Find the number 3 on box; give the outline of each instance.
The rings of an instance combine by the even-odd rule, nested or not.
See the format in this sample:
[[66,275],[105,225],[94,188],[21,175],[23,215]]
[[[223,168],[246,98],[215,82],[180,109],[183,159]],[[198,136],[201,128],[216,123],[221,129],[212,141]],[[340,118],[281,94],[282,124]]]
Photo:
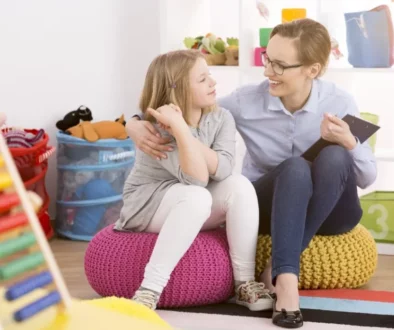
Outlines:
[[371,214],[375,213],[375,211],[381,212],[381,216],[376,219],[376,223],[381,227],[381,231],[379,233],[374,231],[375,230],[369,230],[372,235],[375,239],[385,239],[387,236],[389,232],[389,227],[387,223],[388,216],[388,212],[386,208],[381,204],[374,204],[368,209],[368,213]]

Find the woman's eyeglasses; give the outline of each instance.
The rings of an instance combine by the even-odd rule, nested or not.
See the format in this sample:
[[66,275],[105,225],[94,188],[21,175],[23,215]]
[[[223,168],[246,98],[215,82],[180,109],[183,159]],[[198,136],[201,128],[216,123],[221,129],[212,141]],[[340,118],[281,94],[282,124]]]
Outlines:
[[262,56],[262,62],[265,68],[267,68],[269,64],[271,64],[272,70],[278,75],[283,75],[283,74],[286,69],[297,68],[302,66],[302,64],[293,65],[287,66],[285,66],[269,59],[267,53],[264,51],[261,56]]

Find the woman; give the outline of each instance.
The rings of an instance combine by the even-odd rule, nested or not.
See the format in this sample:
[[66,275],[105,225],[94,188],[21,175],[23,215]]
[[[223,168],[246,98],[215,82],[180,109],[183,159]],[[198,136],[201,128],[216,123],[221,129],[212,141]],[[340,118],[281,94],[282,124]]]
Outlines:
[[[271,288],[276,294],[272,322],[281,327],[302,327],[303,320],[299,307],[298,280],[300,256],[315,234],[336,235],[350,231],[359,223],[362,213],[357,193],[357,187],[366,188],[375,181],[377,173],[375,158],[368,143],[361,144],[351,133],[348,125],[341,119],[347,114],[358,116],[359,112],[353,97],[330,82],[319,79],[328,63],[331,49],[330,37],[324,26],[310,19],[303,19],[276,26],[272,31],[264,58],[266,80],[259,84],[243,86],[227,96],[219,100],[219,104],[231,112],[235,120],[237,129],[245,141],[247,150],[243,165],[243,173],[253,184],[257,192],[260,212],[260,233],[272,235],[272,260],[265,269],[263,278],[266,285],[272,284]],[[162,138],[147,133],[144,123],[132,120],[128,125],[129,134],[145,152],[159,156],[168,150]],[[312,163],[300,156],[321,137],[334,144],[322,150]]]
[[150,259],[145,269],[144,279],[132,299],[154,310],[166,285],[175,267],[187,251],[200,231],[216,229],[225,223],[234,277],[236,303],[255,311],[272,308],[272,299],[262,283],[254,282],[256,249],[259,221],[259,214],[257,196],[251,183],[243,175],[232,175],[234,160],[236,131],[234,121],[230,113],[216,106],[215,80],[211,77],[204,56],[197,50],[179,50],[160,55],[153,60],[148,70],[140,102],[140,108],[146,118],[152,122],[163,134],[169,137],[173,152],[165,159],[155,159],[138,150],[134,167],[125,184],[123,197],[124,203],[120,217],[115,226],[115,230],[157,233],[158,237]]

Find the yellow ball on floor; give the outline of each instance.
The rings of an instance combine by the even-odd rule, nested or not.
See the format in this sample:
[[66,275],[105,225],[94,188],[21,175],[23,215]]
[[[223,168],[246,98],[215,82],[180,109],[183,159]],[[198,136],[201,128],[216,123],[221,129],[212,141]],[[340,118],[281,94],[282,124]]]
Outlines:
[[122,314],[136,318],[142,320],[147,321],[151,324],[160,326],[164,329],[172,329],[156,312],[150,309],[145,306],[135,302],[129,299],[114,297],[106,297],[97,299],[82,301],[84,302],[98,307],[102,307],[109,310],[115,311]]
[[[363,225],[359,224],[354,229],[347,233],[339,235],[329,236],[316,235],[302,254],[300,262],[299,289],[327,289],[350,288],[357,288],[366,284],[375,272],[377,265],[377,249],[376,244],[372,236],[369,232]],[[260,278],[259,277],[271,255],[271,238],[267,235],[260,235],[258,241],[256,257],[256,278]]]
[[83,330],[87,329],[104,330],[126,330],[133,329],[156,330],[164,330],[175,329],[167,323],[155,312],[142,305],[127,299],[112,297],[89,300],[82,300],[72,299],[70,305],[66,310],[57,306],[52,306],[42,311],[33,317],[21,323],[13,321],[12,316],[15,311],[40,298],[44,297],[48,292],[46,289],[38,289],[10,303],[5,298],[5,288],[0,286],[0,320],[5,323],[5,329],[10,330],[17,330],[21,329],[28,330]]

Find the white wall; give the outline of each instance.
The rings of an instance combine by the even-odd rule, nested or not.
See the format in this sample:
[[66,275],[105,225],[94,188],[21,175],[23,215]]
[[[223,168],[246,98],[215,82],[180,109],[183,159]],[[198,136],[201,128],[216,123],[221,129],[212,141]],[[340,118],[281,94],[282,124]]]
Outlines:
[[[31,0],[4,1],[0,2],[0,38],[1,42],[0,65],[0,111],[7,112],[9,125],[43,128],[49,133],[52,145],[56,145],[55,135],[56,131],[55,123],[67,113],[82,104],[89,106],[93,112],[94,120],[114,119],[122,113],[128,116],[135,111],[139,94],[148,64],[159,53],[184,46],[182,38],[212,32],[222,37],[238,37],[242,39],[246,35],[239,35],[239,9],[238,0],[73,0],[66,1],[54,0]],[[394,111],[391,96],[394,74],[382,73],[358,74],[350,79],[349,73],[326,75],[326,79],[333,79],[354,93],[361,110],[378,113],[381,117],[382,128],[378,135],[378,147],[391,148],[394,144],[391,128],[394,124]],[[239,84],[239,71],[233,67],[211,68],[218,82],[217,89],[219,96],[229,93]],[[393,189],[392,163],[380,163],[379,180],[373,189]],[[46,184],[51,197],[51,216],[54,211],[56,191],[56,159],[52,156]],[[278,15],[276,1],[268,0],[273,22]],[[304,0],[297,5],[310,5],[316,0]],[[237,169],[241,169],[241,154],[238,154]],[[266,24],[262,18],[258,18],[257,27]],[[261,76],[249,78],[260,80],[264,77],[261,70]],[[371,1],[368,6],[374,6],[378,1]],[[280,4],[287,3],[291,0],[281,0]],[[255,0],[243,0],[252,2],[254,7]],[[353,5],[359,0],[352,0]],[[255,26],[253,32],[258,33]],[[324,9],[332,12],[329,7]]]
[[[113,120],[123,112],[127,117],[135,111],[141,87],[148,64],[158,54],[160,45],[159,34],[159,0],[134,1],[130,0],[70,0],[66,1],[54,0],[31,0],[8,1],[0,1],[0,38],[1,42],[0,69],[0,109],[8,115],[8,125],[37,128],[43,128],[49,133],[51,145],[56,145],[56,121],[63,118],[66,113],[77,108],[83,103],[93,111],[94,120]],[[51,214],[53,217],[56,195],[56,159],[52,156],[47,177],[47,187],[51,197]]]

